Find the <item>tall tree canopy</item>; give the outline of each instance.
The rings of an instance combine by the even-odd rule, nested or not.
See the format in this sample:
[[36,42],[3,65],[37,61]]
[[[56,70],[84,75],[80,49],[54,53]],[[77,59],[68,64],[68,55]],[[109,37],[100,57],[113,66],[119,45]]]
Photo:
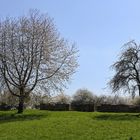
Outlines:
[[115,74],[109,83],[114,93],[115,92],[121,90],[123,90],[123,92],[127,92],[131,93],[133,97],[135,96],[137,91],[138,91],[140,97],[140,45],[138,44],[134,41],[130,41],[124,45],[124,49],[120,56],[118,61],[113,64],[112,66],[115,71]]
[[17,18],[7,18],[4,20],[0,21],[0,85],[8,89],[12,95],[19,97],[19,103],[18,112],[21,113],[23,112],[23,106],[25,98],[29,96],[30,92],[33,90],[41,90],[45,89],[46,91],[62,89],[69,80],[71,75],[74,73],[77,66],[77,50],[74,45],[69,44],[64,38],[61,38],[53,23],[52,19],[47,15],[41,14],[36,10],[31,10],[28,16],[24,16]]

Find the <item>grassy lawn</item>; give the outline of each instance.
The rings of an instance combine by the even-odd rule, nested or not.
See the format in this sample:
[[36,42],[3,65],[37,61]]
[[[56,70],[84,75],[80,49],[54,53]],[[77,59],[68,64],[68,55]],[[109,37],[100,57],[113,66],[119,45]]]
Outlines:
[[27,110],[21,115],[17,114],[13,111],[0,112],[0,140],[129,140],[131,139],[136,140],[140,140],[140,118],[139,114],[129,113],[96,113],[92,112],[88,113],[84,112],[54,112],[34,110]]

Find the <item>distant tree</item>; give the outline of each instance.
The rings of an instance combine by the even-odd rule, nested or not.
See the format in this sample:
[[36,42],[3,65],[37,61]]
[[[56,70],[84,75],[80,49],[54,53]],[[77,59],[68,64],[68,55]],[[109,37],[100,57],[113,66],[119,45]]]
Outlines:
[[131,102],[133,105],[140,105],[140,97],[135,97],[135,99],[132,99]]
[[65,104],[69,104],[71,101],[71,97],[63,93],[59,94],[58,95],[54,97],[53,101],[56,103]]
[[29,96],[27,96],[29,97],[25,99],[25,103],[24,104],[25,108],[39,108],[39,106],[41,102],[44,95],[42,96],[43,95],[38,93],[34,92],[36,93],[32,92],[31,92]]
[[52,90],[56,91],[61,89],[65,87],[66,83],[70,80],[70,76],[74,73],[77,66],[77,50],[73,44],[71,45],[63,38],[61,38],[53,23],[51,18],[46,15],[42,15],[36,10],[32,10],[28,16],[23,16],[16,19],[14,18],[7,18],[0,22],[0,80],[0,84],[9,90],[12,95],[18,97],[19,101],[18,109],[18,113],[22,113],[25,100],[33,90],[45,90],[48,94]]
[[115,75],[113,77],[110,81],[109,84],[112,89],[113,92],[116,92],[122,90],[123,92],[127,92],[131,93],[134,98],[135,95],[137,90],[139,94],[140,97],[140,45],[135,42],[136,41],[132,41],[127,43],[126,43],[123,51],[120,56],[118,61],[113,64],[112,67],[115,71]]
[[97,106],[103,104],[109,104],[113,105],[122,104],[127,104],[127,102],[126,98],[121,97],[117,95],[113,96],[107,95],[109,96],[102,95],[100,96],[96,96],[95,101],[95,105]]
[[108,98],[104,95],[100,95],[102,96],[95,96],[95,101],[94,102],[96,106],[100,105],[105,103],[105,99]]
[[81,89],[77,90],[73,97],[72,103],[75,104],[87,104],[94,103],[94,97],[92,92],[86,89]]
[[30,96],[29,106],[32,108],[35,108],[35,106],[39,106],[40,103],[42,99],[42,96],[39,94],[31,93]]
[[53,102],[52,98],[53,97],[47,94],[45,96],[44,94],[41,98],[41,102],[39,103],[47,104],[48,103],[52,103]]
[[8,90],[6,91],[2,91],[4,92],[0,94],[0,104],[4,104],[3,103],[8,105],[12,107],[16,107],[18,104],[18,99],[15,95],[14,97]]
[[[17,108],[18,106],[18,97],[13,95],[8,91],[10,90],[6,90],[1,93],[0,94],[0,104],[4,104],[3,103],[7,105],[12,107],[13,108]],[[32,95],[31,93],[29,97],[28,95],[27,99],[26,97],[24,101],[25,103],[25,108],[27,106],[30,101],[31,103],[31,95]],[[16,92],[15,90],[14,92]],[[35,95],[34,93],[33,95]]]

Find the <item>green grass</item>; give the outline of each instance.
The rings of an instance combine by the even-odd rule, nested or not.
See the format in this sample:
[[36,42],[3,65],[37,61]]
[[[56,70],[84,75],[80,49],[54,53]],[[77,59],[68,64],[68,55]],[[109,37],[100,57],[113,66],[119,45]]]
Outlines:
[[0,111],[0,140],[140,140],[140,115],[135,113],[99,113],[89,112],[91,113],[85,112],[54,112],[34,110],[26,110],[22,115],[18,114],[17,115],[15,111]]

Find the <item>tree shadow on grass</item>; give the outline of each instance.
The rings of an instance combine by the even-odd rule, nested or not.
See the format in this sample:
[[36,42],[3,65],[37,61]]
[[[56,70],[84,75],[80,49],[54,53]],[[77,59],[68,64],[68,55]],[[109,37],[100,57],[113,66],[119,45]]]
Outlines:
[[36,113],[32,114],[24,114],[10,113],[4,113],[0,114],[0,124],[3,123],[11,122],[22,121],[35,120],[39,120],[48,116],[48,113],[42,114],[34,114]]
[[93,119],[100,120],[104,120],[119,121],[131,121],[140,120],[140,114],[130,114],[132,113],[126,114],[121,114],[117,113],[115,114],[111,114],[107,113],[109,114],[101,114],[93,117]]

